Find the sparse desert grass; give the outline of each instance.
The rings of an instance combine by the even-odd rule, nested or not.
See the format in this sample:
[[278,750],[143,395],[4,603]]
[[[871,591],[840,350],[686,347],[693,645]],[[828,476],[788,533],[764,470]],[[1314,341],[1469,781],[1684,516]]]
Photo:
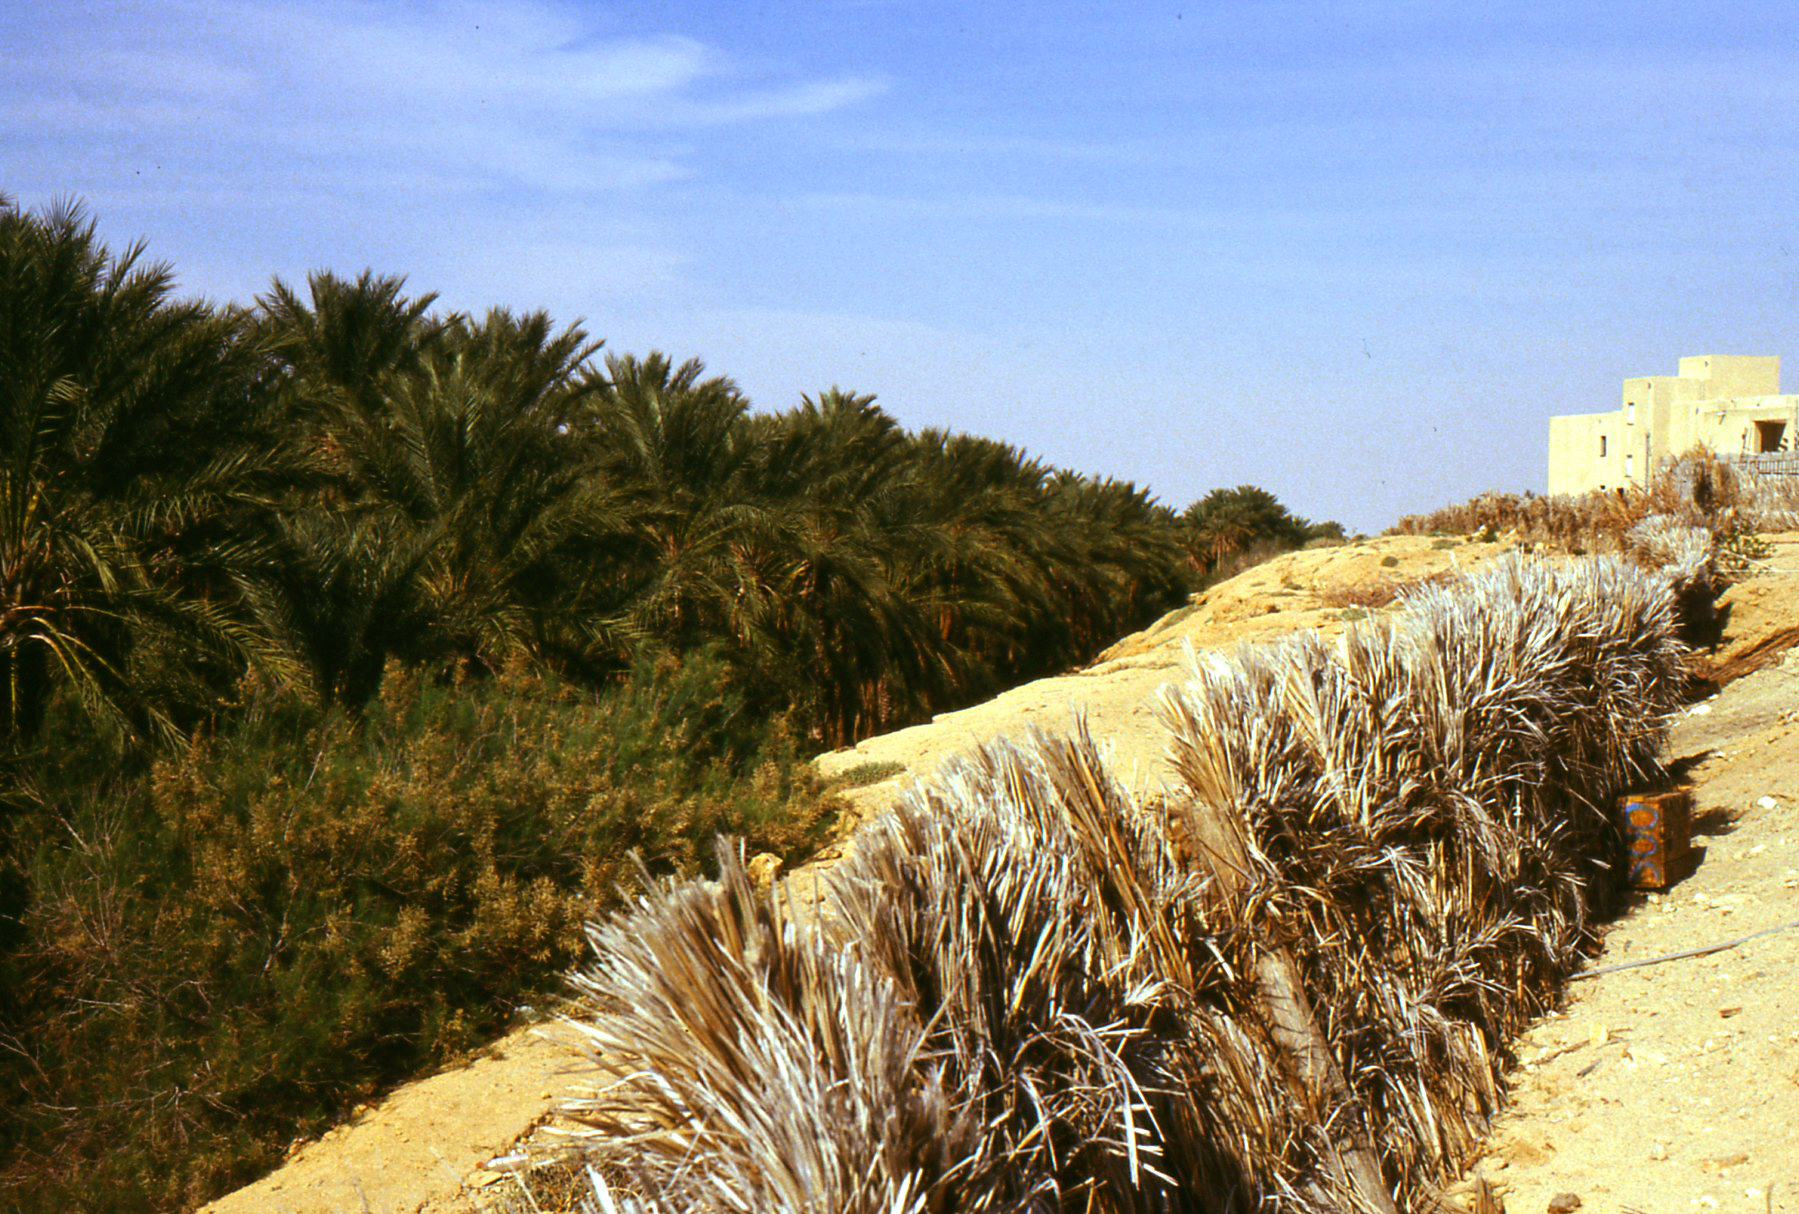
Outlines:
[[1399,598],[1403,585],[1396,581],[1383,579],[1379,581],[1346,585],[1329,586],[1320,592],[1320,597],[1327,607],[1374,609],[1389,606]]
[[1753,476],[1701,450],[1664,465],[1647,487],[1575,495],[1543,496],[1491,492],[1427,514],[1402,518],[1391,530],[1393,534],[1514,535],[1522,541],[1572,553],[1629,551],[1629,534],[1648,518],[1661,517],[1722,536],[1799,527],[1799,478],[1788,476]]
[[1455,574],[1447,572],[1412,579],[1384,578],[1366,582],[1336,584],[1324,587],[1318,593],[1326,608],[1359,608],[1365,611],[1390,606],[1415,591],[1429,585],[1439,585],[1454,580]]

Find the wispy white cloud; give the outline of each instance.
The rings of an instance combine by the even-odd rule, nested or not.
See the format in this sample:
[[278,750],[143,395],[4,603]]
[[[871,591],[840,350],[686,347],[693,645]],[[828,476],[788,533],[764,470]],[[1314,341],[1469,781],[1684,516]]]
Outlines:
[[884,81],[866,77],[849,77],[835,80],[809,82],[781,89],[748,92],[718,99],[685,101],[675,105],[668,118],[677,125],[735,123],[782,117],[798,117],[824,114],[847,108],[879,95],[887,89]]
[[747,82],[725,52],[677,33],[622,33],[593,27],[578,7],[541,0],[385,6],[338,0],[172,0],[151,12],[121,4],[77,22],[48,9],[13,37],[27,44],[0,68],[0,131],[53,135],[71,147],[69,159],[116,150],[119,139],[152,140],[169,156],[199,165],[229,160],[240,174],[262,162],[301,157],[328,174],[340,168],[364,187],[403,165],[428,165],[497,187],[526,186],[549,191],[632,190],[680,179],[703,168],[684,131],[826,113],[857,104],[881,91],[878,80],[852,76]]
[[7,148],[3,188],[35,205],[70,192],[187,266],[228,264],[225,247],[251,249],[260,265],[199,287],[240,294],[275,271],[291,276],[322,264],[352,270],[366,264],[414,271],[425,285],[458,290],[462,306],[481,306],[482,297],[580,310],[633,286],[652,297],[678,290],[694,256],[695,231],[663,217],[674,187],[697,190],[742,128],[820,119],[866,102],[885,87],[872,76],[753,60],[675,29],[633,28],[574,0],[100,0],[80,8],[0,5],[0,147]]
[[1154,137],[1121,135],[1105,139],[1054,138],[998,133],[972,124],[969,129],[949,132],[938,130],[858,132],[852,147],[862,153],[873,151],[926,158],[971,158],[1123,165],[1186,163],[1204,156],[1204,151],[1165,135]]

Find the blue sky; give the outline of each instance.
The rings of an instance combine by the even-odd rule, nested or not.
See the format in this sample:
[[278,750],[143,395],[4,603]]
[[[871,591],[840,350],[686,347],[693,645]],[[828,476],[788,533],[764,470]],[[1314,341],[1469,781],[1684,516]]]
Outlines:
[[84,200],[115,248],[142,239],[189,292],[238,301],[316,268],[400,273],[453,308],[543,307],[625,351],[697,356],[770,409],[836,384],[875,395],[905,424],[946,426],[1006,439],[1053,463],[1138,482],[1177,508],[1218,485],[1261,484],[1301,513],[1363,530],[1488,489],[1542,489],[1548,415],[1614,406],[1623,376],[1667,372],[1686,353],[1799,353],[1792,322],[1799,294],[1793,225],[1799,190],[1799,19],[1787,4],[1345,2],[1277,0],[1005,4],[843,0],[800,3],[250,0],[65,3],[0,4],[0,190],[33,209],[70,194]]

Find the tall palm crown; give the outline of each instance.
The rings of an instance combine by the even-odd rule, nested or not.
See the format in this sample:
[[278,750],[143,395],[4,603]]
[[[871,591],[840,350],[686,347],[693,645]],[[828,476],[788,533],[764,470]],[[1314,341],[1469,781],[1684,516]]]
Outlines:
[[1194,562],[1205,572],[1211,572],[1265,544],[1283,548],[1297,547],[1315,534],[1315,528],[1305,520],[1292,515],[1270,492],[1250,484],[1230,489],[1217,488],[1189,507],[1182,516]]
[[315,273],[306,300],[279,281],[260,301],[264,333],[286,368],[283,397],[326,495],[299,499],[283,523],[282,555],[258,597],[264,620],[311,675],[321,699],[358,705],[374,692],[386,658],[494,664],[512,652],[581,651],[594,630],[571,599],[589,579],[566,572],[586,559],[600,517],[579,425],[580,401],[595,392],[585,366],[599,348],[576,326],[557,332],[544,313],[430,316],[431,296],[408,300],[401,280],[364,273],[355,281]]
[[654,351],[648,357],[608,356],[604,374],[590,378],[594,391],[580,434],[591,444],[597,473],[628,514],[629,526],[609,551],[609,573],[617,580],[611,590],[633,633],[682,651],[711,639],[741,640],[744,634],[743,594],[754,588],[743,562],[756,545],[752,538],[763,521],[757,500],[747,492],[742,472],[748,452],[746,417],[749,405],[731,380],[720,377],[703,378],[704,365],[692,359],[678,366]]
[[246,636],[227,611],[236,565],[252,541],[243,519],[268,505],[284,474],[267,404],[267,365],[248,338],[241,313],[172,299],[173,279],[167,267],[142,264],[140,247],[110,256],[77,206],[63,204],[35,216],[0,198],[0,734],[15,740],[36,731],[50,697],[59,686],[129,735],[170,731],[209,679],[237,660]]

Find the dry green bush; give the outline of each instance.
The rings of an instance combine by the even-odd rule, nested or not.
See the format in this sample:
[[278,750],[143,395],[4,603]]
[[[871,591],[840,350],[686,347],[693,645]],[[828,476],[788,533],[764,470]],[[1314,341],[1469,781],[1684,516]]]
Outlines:
[[718,683],[716,666],[646,668],[633,688],[600,697],[560,689],[524,672],[486,683],[442,687],[395,669],[365,719],[324,715],[276,688],[247,688],[237,724],[132,778],[85,784],[79,755],[39,777],[30,814],[15,825],[11,859],[30,891],[7,978],[20,984],[6,1011],[2,1080],[17,1093],[0,1116],[0,1207],[19,1210],[181,1209],[247,1180],[275,1161],[291,1138],[317,1130],[381,1088],[472,1048],[505,1023],[518,1003],[552,994],[580,949],[583,925],[631,874],[632,850],[657,872],[700,873],[718,833],[742,836],[754,849],[789,854],[814,840],[832,803],[775,721],[752,725]]

